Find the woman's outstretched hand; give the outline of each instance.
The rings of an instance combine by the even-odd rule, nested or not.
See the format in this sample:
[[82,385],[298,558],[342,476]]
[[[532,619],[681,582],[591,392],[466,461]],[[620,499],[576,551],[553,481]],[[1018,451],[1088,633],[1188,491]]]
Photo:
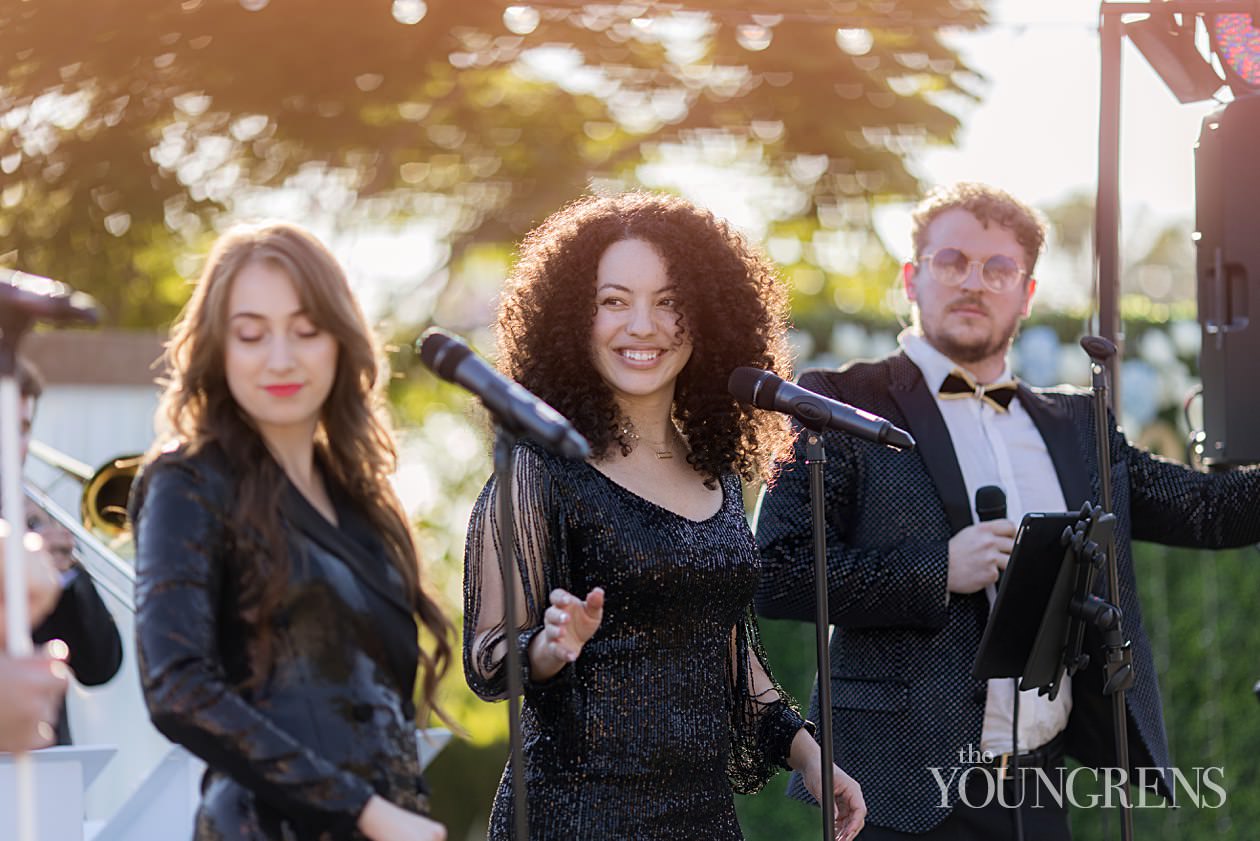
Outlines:
[[604,591],[597,587],[588,593],[584,601],[562,589],[553,590],[550,595],[551,606],[544,613],[544,629],[536,635],[530,649],[531,674],[535,680],[544,680],[556,674],[567,664],[577,660],[585,644],[594,634],[603,620]]

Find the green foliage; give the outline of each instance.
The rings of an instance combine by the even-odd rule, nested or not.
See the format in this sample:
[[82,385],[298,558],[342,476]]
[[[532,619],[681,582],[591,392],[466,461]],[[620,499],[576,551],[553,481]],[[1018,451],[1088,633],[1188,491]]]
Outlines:
[[[431,788],[431,801],[434,818],[446,825],[449,839],[483,839],[494,795],[507,757],[506,738],[492,745],[476,745],[454,740],[440,753],[426,772],[425,776]],[[506,716],[504,704],[494,706],[500,715]]]
[[395,483],[412,516],[427,582],[456,624],[455,661],[440,686],[439,706],[463,728],[470,744],[481,747],[504,741],[507,731],[504,705],[485,704],[469,690],[464,680],[460,658],[462,631],[463,544],[471,505],[490,473],[489,453],[485,438],[476,429],[480,424],[472,416],[472,402],[465,392],[422,371],[409,353],[409,363],[395,362],[402,372],[391,383],[391,402],[399,419],[407,425],[400,435],[401,469]]
[[[1252,689],[1260,675],[1260,626],[1255,621],[1255,605],[1260,604],[1260,568],[1255,547],[1215,553],[1138,544],[1135,553],[1145,622],[1152,640],[1162,693],[1173,764],[1192,780],[1195,767],[1223,767],[1224,806],[1212,808],[1219,799],[1202,788],[1203,807],[1197,808],[1182,789],[1180,809],[1134,809],[1135,838],[1169,841],[1242,841],[1256,837],[1254,828],[1260,820],[1260,802],[1253,796],[1260,782],[1260,709]],[[1119,836],[1118,818],[1101,810],[1075,810],[1072,827],[1078,841],[1100,841]]]

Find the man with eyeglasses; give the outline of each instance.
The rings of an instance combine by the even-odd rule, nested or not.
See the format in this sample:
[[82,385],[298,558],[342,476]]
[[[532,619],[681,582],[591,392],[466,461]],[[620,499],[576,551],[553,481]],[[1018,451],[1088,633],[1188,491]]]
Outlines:
[[[829,603],[834,631],[830,645],[836,761],[861,781],[869,810],[864,840],[1071,839],[1064,790],[1044,785],[1042,775],[1058,783],[1065,753],[1094,768],[1115,767],[1109,699],[1101,693],[1099,658],[1067,681],[1055,701],[1016,689],[1013,679],[979,681],[970,674],[999,578],[1012,550],[1016,524],[1028,511],[1078,511],[1085,501],[1098,501],[1092,400],[1078,390],[1033,390],[1014,378],[1006,355],[1037,289],[1032,272],[1044,243],[1044,225],[1034,211],[1001,190],[978,184],[959,184],[927,196],[913,215],[914,259],[903,267],[902,282],[914,310],[914,323],[899,336],[900,352],[877,362],[855,362],[839,371],[806,371],[800,385],[878,414],[911,431],[919,446],[913,454],[900,454],[837,431],[824,434]],[[1168,752],[1154,665],[1138,607],[1130,540],[1140,539],[1182,546],[1227,547],[1260,541],[1260,471],[1204,475],[1134,448],[1111,426],[1113,497],[1125,632],[1132,642],[1137,681],[1128,694],[1130,763],[1161,793],[1168,793]],[[756,532],[765,562],[756,604],[762,616],[813,621],[815,607],[809,486],[802,445],[761,501]],[[972,501],[985,485],[1003,489],[1006,515],[983,521]],[[802,799],[809,797],[794,777],[788,793]],[[1020,780],[1008,769],[1017,757]]]

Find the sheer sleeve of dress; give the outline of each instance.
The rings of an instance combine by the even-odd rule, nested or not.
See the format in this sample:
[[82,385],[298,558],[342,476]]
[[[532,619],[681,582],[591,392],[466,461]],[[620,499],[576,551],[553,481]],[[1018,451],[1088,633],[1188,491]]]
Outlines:
[[[539,686],[530,679],[528,645],[543,626],[543,614],[548,605],[551,590],[569,580],[564,555],[563,525],[555,479],[544,456],[527,444],[516,447],[512,492],[515,541],[515,559],[511,589],[516,605],[517,627],[509,630],[506,625],[503,576],[500,567],[498,494],[502,492],[492,477],[473,506],[465,548],[464,609],[464,639],[463,650],[465,677],[471,689],[484,700],[498,700],[507,697],[507,643],[519,646],[526,692]],[[545,681],[549,685],[566,679],[572,669],[566,665],[559,674]]]
[[731,699],[731,752],[727,772],[733,788],[739,794],[755,794],[781,769],[786,768],[792,742],[802,726],[813,732],[813,725],[803,719],[794,701],[775,681],[766,664],[765,653],[761,646],[756,622],[750,606],[732,631],[729,674]]

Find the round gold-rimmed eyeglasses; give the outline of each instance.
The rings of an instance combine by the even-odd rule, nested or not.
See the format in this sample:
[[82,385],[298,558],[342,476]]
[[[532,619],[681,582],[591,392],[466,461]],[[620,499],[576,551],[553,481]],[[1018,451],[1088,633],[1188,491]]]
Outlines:
[[992,255],[983,261],[971,259],[967,254],[955,247],[946,247],[920,257],[918,262],[921,267],[926,262],[933,279],[945,286],[956,287],[962,285],[974,266],[978,266],[982,285],[991,292],[1000,293],[1009,290],[1026,276],[1027,272],[1011,257],[999,254]]

